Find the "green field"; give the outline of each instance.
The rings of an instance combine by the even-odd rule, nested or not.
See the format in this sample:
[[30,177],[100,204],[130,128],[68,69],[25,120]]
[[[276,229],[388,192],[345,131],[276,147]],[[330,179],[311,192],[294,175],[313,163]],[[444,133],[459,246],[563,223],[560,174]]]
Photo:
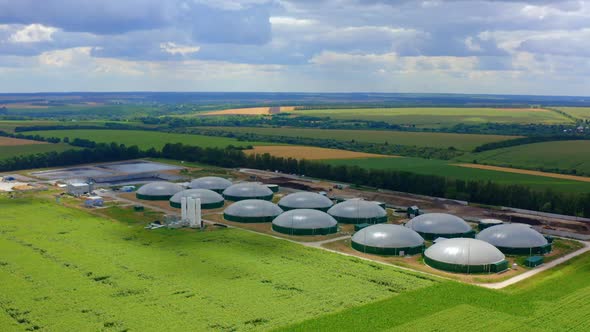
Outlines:
[[590,272],[590,254],[587,253],[562,265],[501,291],[497,291],[450,282],[440,283],[379,302],[331,314],[283,329],[285,331],[445,331],[451,332],[460,331],[586,331],[590,330],[590,319],[587,315],[590,311],[590,284],[587,279]]
[[370,169],[385,169],[410,172],[414,173],[430,175],[435,175],[464,180],[475,180],[492,181],[503,184],[517,184],[529,186],[534,189],[544,190],[550,188],[556,191],[567,192],[585,193],[590,191],[590,182],[584,182],[551,178],[546,177],[478,169],[461,167],[452,165],[452,162],[438,160],[415,158],[407,158],[381,158],[349,159],[333,160],[325,161],[333,165],[344,165],[357,166]]
[[183,230],[144,230],[143,225],[116,211],[111,214],[125,219],[120,222],[101,218],[80,210],[59,206],[51,197],[46,201],[24,197],[12,200],[0,194],[2,217],[0,227],[0,323],[3,331],[45,330],[58,331],[210,331],[268,330],[391,297],[434,284],[435,280],[400,270],[236,229],[222,229],[206,232]]
[[183,134],[167,133],[152,131],[122,130],[52,130],[50,131],[36,131],[26,132],[30,135],[37,135],[48,137],[58,137],[63,139],[65,137],[87,139],[97,142],[108,143],[115,142],[129,146],[136,145],[142,149],[148,149],[152,147],[160,149],[167,143],[184,143],[182,144],[204,147],[218,147],[223,148],[229,145],[239,146],[258,145],[272,145],[272,143],[250,142],[245,142],[230,138]]
[[558,109],[576,118],[586,120],[590,120],[590,108],[588,107],[559,107]]
[[67,144],[60,143],[58,144],[37,144],[14,146],[0,146],[0,160],[5,159],[11,158],[17,156],[21,156],[55,151],[56,152],[60,152],[77,148]]
[[478,163],[510,167],[554,171],[558,169],[563,170],[571,171],[575,170],[575,174],[582,175],[590,175],[590,140],[583,141],[560,141],[529,144],[486,151],[479,153],[473,153],[459,157],[458,159],[468,162],[476,160]]
[[513,136],[440,133],[410,132],[396,131],[364,130],[340,130],[318,129],[284,128],[229,127],[203,127],[203,129],[214,130],[221,130],[236,133],[253,133],[262,135],[277,136],[300,137],[322,139],[331,139],[345,141],[349,141],[354,140],[359,142],[378,143],[382,144],[386,142],[390,144],[405,145],[423,147],[429,147],[446,148],[453,147],[460,150],[472,150],[476,147],[483,144],[516,138]]
[[571,123],[571,120],[555,112],[544,110],[477,108],[372,108],[366,109],[360,108],[358,109],[333,109],[301,110],[293,111],[292,114],[314,116],[328,116],[334,119],[348,120],[359,119],[377,121],[384,121],[389,123],[398,124],[415,125],[421,127],[432,127],[449,126],[460,123],[469,124],[476,124],[489,122],[526,124],[529,123],[546,124],[565,123]]

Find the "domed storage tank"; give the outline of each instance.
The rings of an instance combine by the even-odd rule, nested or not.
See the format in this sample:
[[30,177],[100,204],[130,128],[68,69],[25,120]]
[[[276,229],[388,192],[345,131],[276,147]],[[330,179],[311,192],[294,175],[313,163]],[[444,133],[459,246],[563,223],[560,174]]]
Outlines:
[[505,254],[516,255],[531,255],[544,254],[548,253],[552,250],[552,246],[542,234],[531,228],[521,224],[503,224],[487,228],[480,232],[475,238],[492,244]]
[[416,232],[400,225],[386,224],[376,224],[364,228],[354,234],[351,241],[353,248],[362,252],[383,255],[415,255],[423,252],[425,246],[423,238]]
[[363,223],[374,224],[387,222],[387,212],[376,203],[357,199],[352,200],[347,200],[331,207],[327,212],[336,219],[339,223],[356,224],[361,224]]
[[250,182],[245,182],[232,185],[224,190],[223,193],[224,198],[231,201],[238,201],[248,199],[253,199],[272,200],[273,192],[267,186],[256,183]]
[[496,273],[508,269],[508,264],[503,253],[489,243],[483,241],[470,238],[453,238],[438,242],[427,249],[424,253],[424,260],[426,264],[434,268],[451,272],[466,273]]
[[272,223],[272,228],[274,231],[290,235],[324,235],[336,233],[338,229],[337,226],[337,222],[333,217],[322,211],[310,209],[296,209],[285,212],[274,219]]
[[232,182],[224,178],[212,176],[208,176],[206,177],[202,177],[192,180],[189,186],[192,189],[206,189],[214,191],[218,193],[222,193],[225,189],[232,185]]
[[255,223],[270,222],[284,211],[276,205],[268,201],[262,200],[243,200],[234,203],[225,209],[224,214],[225,220],[246,223]]
[[407,222],[405,226],[419,233],[425,240],[434,240],[439,237],[449,238],[464,237],[474,238],[475,232],[463,219],[456,216],[444,213],[427,213],[416,217]]
[[307,192],[297,192],[285,196],[279,200],[278,204],[282,209],[286,211],[294,209],[314,209],[323,211],[327,211],[334,204],[331,200],[325,196],[321,195],[317,193]]
[[503,221],[496,219],[481,219],[478,225],[478,229],[481,231],[487,228],[498,225],[503,224]]
[[136,193],[136,198],[144,200],[168,200],[175,194],[185,189],[181,186],[174,183],[163,181],[158,181],[156,182],[152,182],[144,185],[139,188]]
[[182,197],[186,197],[199,198],[201,201],[201,209],[214,209],[219,208],[224,206],[224,200],[222,196],[216,192],[206,189],[188,189],[177,193],[170,198],[170,206],[177,208],[181,208],[181,201]]

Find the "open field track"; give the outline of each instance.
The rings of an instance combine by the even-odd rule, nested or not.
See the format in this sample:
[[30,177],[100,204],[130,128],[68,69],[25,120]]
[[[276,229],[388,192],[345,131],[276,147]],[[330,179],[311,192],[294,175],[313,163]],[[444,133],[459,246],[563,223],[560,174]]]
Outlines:
[[277,157],[300,159],[315,160],[346,159],[369,158],[390,158],[395,156],[366,153],[343,150],[313,147],[303,146],[267,146],[259,145],[250,150],[245,150],[246,153],[251,154],[263,154],[267,153]]
[[[272,107],[255,107],[251,108],[241,108],[231,109],[201,113],[199,115],[264,115],[271,114]],[[280,112],[289,112],[294,110],[294,106],[282,106],[276,109]]]
[[14,146],[33,145],[44,144],[48,144],[47,142],[24,139],[21,139],[8,137],[4,137],[0,136],[0,146]]
[[392,144],[425,147],[447,148],[452,147],[460,150],[471,151],[476,147],[483,144],[518,138],[518,136],[466,134],[444,133],[416,132],[380,130],[355,130],[321,129],[291,128],[286,127],[280,128],[236,127],[203,127],[203,129],[236,133],[252,133],[261,135],[276,136],[301,137],[319,139],[332,139],[342,141],[352,141],[383,144]]
[[552,173],[537,171],[504,167],[486,165],[476,164],[453,164],[460,167],[490,170],[511,173],[532,175],[536,176],[540,176],[559,179],[563,179],[577,181],[586,182],[590,182],[590,177],[576,176],[572,175]]

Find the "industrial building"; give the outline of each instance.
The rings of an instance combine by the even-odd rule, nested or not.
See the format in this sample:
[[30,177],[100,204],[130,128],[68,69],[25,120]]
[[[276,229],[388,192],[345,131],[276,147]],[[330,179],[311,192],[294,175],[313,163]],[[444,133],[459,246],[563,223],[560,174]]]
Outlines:
[[503,221],[496,219],[482,219],[479,221],[478,228],[481,231],[487,228],[498,225],[503,224]]
[[374,202],[371,202],[358,199],[352,199],[337,204],[331,207],[327,212],[339,222],[341,223],[354,224],[374,224],[387,222],[387,215],[386,211]]
[[156,181],[144,185],[137,190],[136,195],[137,199],[148,200],[168,200],[174,195],[179,192],[185,189],[181,186],[174,183],[163,181]]
[[376,224],[364,228],[354,234],[351,241],[353,248],[361,252],[382,255],[415,255],[423,252],[425,247],[424,240],[418,233],[410,229],[400,225],[386,224]]
[[428,248],[424,253],[424,260],[426,264],[434,268],[451,272],[466,273],[497,273],[508,269],[508,262],[502,252],[492,245],[486,242],[480,240],[469,238],[453,238],[440,241]]
[[295,209],[284,213],[275,218],[272,222],[272,229],[277,232],[292,235],[326,235],[335,233],[338,231],[337,222],[334,218],[325,212],[312,209]]
[[275,204],[265,200],[250,199],[248,200],[242,200],[234,203],[225,209],[224,214],[225,220],[246,223],[255,223],[270,222],[284,211]]
[[320,210],[326,212],[331,206],[332,208],[333,203],[328,197],[321,195],[317,193],[307,192],[298,192],[287,195],[279,200],[278,204],[282,209],[286,211],[296,209],[313,209]]
[[460,237],[469,238],[473,238],[476,232],[463,219],[456,216],[444,213],[427,213],[415,217],[406,223],[405,226],[417,232],[426,240],[434,240],[439,237],[448,238],[455,238]]
[[552,246],[542,234],[531,228],[527,225],[519,224],[502,224],[485,229],[478,234],[476,238],[489,243],[496,247],[505,254],[514,255],[529,255],[529,256],[548,253],[552,250]]
[[232,182],[224,178],[212,176],[206,176],[208,177],[203,177],[195,179],[191,181],[189,187],[192,189],[206,189],[214,191],[221,194],[225,189],[232,185]]
[[251,199],[272,200],[273,194],[272,190],[267,187],[267,186],[256,183],[250,182],[245,182],[232,185],[227,188],[223,191],[223,195],[225,199],[232,201],[238,201],[247,199]]
[[224,198],[218,193],[214,191],[206,189],[188,189],[177,193],[170,198],[170,206],[177,208],[181,208],[181,201],[183,197],[190,197],[194,199],[200,199],[201,209],[214,209],[218,208],[223,207],[224,203]]

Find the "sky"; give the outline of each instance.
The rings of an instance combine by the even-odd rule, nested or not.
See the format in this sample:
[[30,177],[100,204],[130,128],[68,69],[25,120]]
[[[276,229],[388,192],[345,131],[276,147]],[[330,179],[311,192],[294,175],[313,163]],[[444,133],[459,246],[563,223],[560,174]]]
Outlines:
[[539,0],[533,1],[489,0],[241,0],[0,0],[0,92],[125,91],[254,91],[277,92],[407,92],[563,95],[590,96],[590,0]]

